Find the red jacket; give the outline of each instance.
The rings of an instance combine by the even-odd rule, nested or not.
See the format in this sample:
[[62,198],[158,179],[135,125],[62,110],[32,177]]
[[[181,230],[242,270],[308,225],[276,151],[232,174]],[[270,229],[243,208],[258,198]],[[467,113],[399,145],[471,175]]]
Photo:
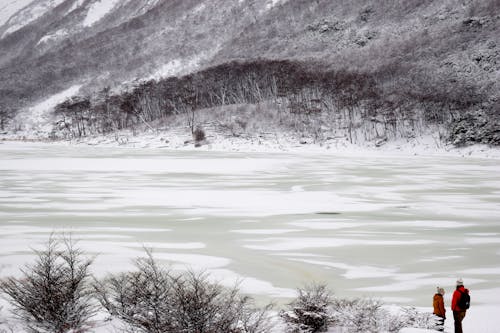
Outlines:
[[465,286],[460,286],[454,291],[452,299],[451,307],[452,311],[466,311],[466,309],[462,309],[458,306],[458,302],[460,299],[462,293],[469,293],[469,290],[465,288],[463,287]]

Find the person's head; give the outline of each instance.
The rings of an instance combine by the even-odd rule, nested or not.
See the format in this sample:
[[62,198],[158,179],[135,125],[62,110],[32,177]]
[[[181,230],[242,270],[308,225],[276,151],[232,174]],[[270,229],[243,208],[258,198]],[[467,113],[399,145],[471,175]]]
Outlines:
[[437,289],[437,293],[441,295],[444,295],[445,293],[445,292],[444,288],[438,286]]
[[456,282],[456,287],[458,288],[464,285],[463,282],[462,278],[458,278]]

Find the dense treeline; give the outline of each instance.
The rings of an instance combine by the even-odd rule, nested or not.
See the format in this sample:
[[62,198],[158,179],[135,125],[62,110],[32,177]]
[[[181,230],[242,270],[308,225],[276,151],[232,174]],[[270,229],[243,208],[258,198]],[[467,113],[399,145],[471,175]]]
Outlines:
[[[186,114],[192,132],[196,126],[194,114],[197,110],[235,104],[256,104],[264,102],[282,110],[285,118],[293,118],[300,122],[309,122],[313,119],[318,119],[315,125],[341,131],[351,142],[356,141],[355,133],[361,131],[366,139],[411,136],[429,124],[438,124],[453,127],[465,117],[471,117],[471,112],[481,110],[495,123],[497,112],[493,103],[484,108],[490,92],[458,78],[452,81],[438,74],[415,71],[402,75],[406,69],[396,65],[381,67],[374,71],[353,71],[329,69],[320,62],[302,62],[286,60],[269,60],[260,59],[246,62],[238,61],[229,62],[182,77],[172,77],[157,81],[152,80],[138,83],[126,92],[112,93],[108,87],[92,97],[75,97],[57,106],[55,111],[58,118],[58,128],[65,137],[80,137],[85,135],[106,133],[178,114]],[[498,121],[490,129],[491,135],[484,135],[483,143],[500,144]],[[307,131],[315,132],[310,126]]]

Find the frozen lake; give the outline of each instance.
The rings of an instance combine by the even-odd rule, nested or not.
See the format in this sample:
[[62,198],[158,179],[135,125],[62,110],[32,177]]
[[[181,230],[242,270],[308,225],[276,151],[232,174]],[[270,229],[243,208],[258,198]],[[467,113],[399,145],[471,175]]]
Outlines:
[[18,273],[18,268],[31,260],[31,248],[39,248],[53,231],[72,232],[83,248],[98,255],[92,270],[98,275],[126,270],[131,266],[131,259],[143,255],[143,246],[154,248],[155,257],[180,269],[187,267],[207,270],[219,281],[230,284],[239,278],[242,290],[264,300],[286,301],[297,287],[313,281],[325,282],[340,296],[371,296],[404,305],[429,306],[436,286],[443,286],[447,292],[447,308],[457,275],[463,277],[475,304],[488,304],[494,298],[498,304],[500,277],[500,166],[498,160],[445,157],[391,157],[274,153],[234,153],[61,146],[38,144],[2,143],[0,150],[0,277]]

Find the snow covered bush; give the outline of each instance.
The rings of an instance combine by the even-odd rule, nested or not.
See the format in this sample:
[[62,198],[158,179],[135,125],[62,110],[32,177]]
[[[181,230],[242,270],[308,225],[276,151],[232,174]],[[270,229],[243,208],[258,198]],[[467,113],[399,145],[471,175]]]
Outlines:
[[290,310],[280,312],[280,316],[287,325],[287,332],[294,333],[301,333],[324,332],[328,331],[329,326],[333,327],[335,332],[350,333],[360,333],[399,332],[402,328],[409,327],[429,329],[435,329],[435,320],[432,314],[419,312],[414,308],[389,308],[381,301],[368,298],[344,299],[333,297],[332,292],[323,284],[317,284],[298,290],[298,297],[290,305]]
[[402,308],[402,314],[401,319],[405,324],[406,327],[410,327],[426,329],[436,329],[436,317],[431,313],[425,313],[419,311],[413,307],[409,307],[407,308]]
[[400,316],[391,314],[384,306],[383,302],[367,298],[357,298],[353,299],[334,299],[332,307],[332,315],[331,319],[335,327],[343,328],[343,332],[368,332],[372,333],[379,332],[398,332],[401,328],[405,327],[405,320]]
[[135,332],[154,333],[166,332],[179,333],[227,332],[232,333],[263,333],[269,330],[268,323],[267,308],[259,311],[253,308],[251,298],[241,296],[237,288],[227,289],[216,283],[208,282],[208,275],[189,272],[182,274],[174,274],[157,264],[149,251],[148,257],[136,260],[137,271],[110,277],[106,280],[95,284],[95,289],[102,305],[111,315],[117,317],[130,326],[130,330]]
[[90,274],[88,269],[94,259],[85,257],[80,249],[75,247],[75,243],[70,238],[56,239],[51,236],[45,249],[40,251],[35,251],[36,259],[34,265],[27,265],[22,271],[23,277],[18,279],[12,277],[6,279],[0,283],[0,290],[5,293],[12,307],[13,314],[29,332],[44,333],[87,332],[92,326],[92,317],[96,314],[97,308],[92,299],[92,295],[89,285]]
[[297,333],[304,333],[323,332],[327,331],[330,316],[329,311],[330,307],[332,304],[332,297],[331,292],[327,289],[326,285],[318,284],[314,284],[298,290],[298,297],[289,305],[291,309],[288,311],[283,311],[279,314],[287,324],[288,332]]

